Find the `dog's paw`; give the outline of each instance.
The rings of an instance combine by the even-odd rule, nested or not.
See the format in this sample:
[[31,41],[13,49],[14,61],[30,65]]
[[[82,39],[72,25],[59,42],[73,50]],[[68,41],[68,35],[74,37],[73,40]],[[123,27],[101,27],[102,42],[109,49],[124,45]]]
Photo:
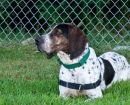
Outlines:
[[86,98],[85,102],[90,102],[95,99],[89,99],[91,98],[87,99]]
[[60,95],[61,99],[66,100],[70,99],[69,98],[68,96],[64,95]]

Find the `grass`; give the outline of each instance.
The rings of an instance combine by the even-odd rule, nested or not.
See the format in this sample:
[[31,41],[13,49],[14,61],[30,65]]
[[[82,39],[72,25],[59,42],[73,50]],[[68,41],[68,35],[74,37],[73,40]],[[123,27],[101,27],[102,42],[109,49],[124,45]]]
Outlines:
[[[59,65],[55,57],[51,60],[46,59],[45,55],[40,53],[36,53],[36,49],[34,47],[30,46],[16,46],[12,47],[0,47],[0,105],[129,105],[130,101],[130,81],[127,81],[119,83],[114,84],[113,86],[103,92],[104,96],[102,99],[98,99],[87,102],[84,101],[88,98],[84,96],[81,97],[71,98],[67,100],[63,100],[59,95],[58,90],[58,83]],[[120,53],[124,54],[129,60],[130,62],[130,51],[121,51]],[[105,51],[106,51],[107,48],[101,49],[96,48],[98,49],[96,51],[98,55]]]

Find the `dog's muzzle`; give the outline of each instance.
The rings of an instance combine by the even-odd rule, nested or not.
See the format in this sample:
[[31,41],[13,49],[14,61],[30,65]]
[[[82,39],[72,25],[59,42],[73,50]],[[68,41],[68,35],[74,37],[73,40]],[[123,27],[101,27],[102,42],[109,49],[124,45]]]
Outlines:
[[35,39],[35,43],[37,47],[37,49],[41,52],[43,52],[42,45],[43,43],[44,45],[44,38],[40,37],[38,37]]
[[38,46],[43,43],[44,43],[44,39],[41,37],[37,37],[35,40],[35,44]]
[[44,47],[47,45],[45,45],[46,41],[45,43],[45,37],[43,36],[39,36],[41,37],[37,37],[35,40],[35,43],[37,47],[38,50],[43,53],[43,52],[47,54],[47,58],[49,59],[53,57],[54,53],[55,52],[49,52],[45,49],[48,47]]

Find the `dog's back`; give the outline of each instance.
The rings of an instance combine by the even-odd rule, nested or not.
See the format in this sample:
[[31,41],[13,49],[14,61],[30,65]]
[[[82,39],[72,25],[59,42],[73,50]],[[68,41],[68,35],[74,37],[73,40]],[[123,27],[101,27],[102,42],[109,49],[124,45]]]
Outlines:
[[111,64],[115,72],[113,82],[124,80],[130,79],[130,66],[126,58],[123,56],[117,53],[113,52],[107,52],[103,54],[100,56],[100,57],[109,61]]

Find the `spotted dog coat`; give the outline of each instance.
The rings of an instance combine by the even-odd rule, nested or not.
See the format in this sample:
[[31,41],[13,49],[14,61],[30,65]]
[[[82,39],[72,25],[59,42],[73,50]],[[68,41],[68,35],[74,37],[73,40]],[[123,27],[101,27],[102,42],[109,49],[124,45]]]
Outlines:
[[85,34],[78,28],[75,26],[71,24],[58,24],[48,33],[44,36],[42,36],[36,39],[36,44],[38,48],[39,51],[47,53],[49,59],[50,58],[56,53],[58,57],[62,63],[67,64],[74,64],[78,62],[82,59],[84,55],[90,51],[90,54],[84,64],[83,63],[80,67],[76,67],[71,69],[66,68],[64,65],[61,65],[59,76],[59,79],[66,82],[66,83],[79,84],[83,84],[81,85],[88,84],[92,84],[99,80],[101,80],[100,84],[92,88],[88,89],[78,89],[74,89],[66,86],[60,85],[59,86],[60,96],[66,98],[70,96],[73,96],[86,95],[92,99],[100,97],[103,97],[102,90],[106,89],[107,88],[117,81],[126,80],[130,78],[130,66],[127,61],[125,57],[117,53],[113,52],[107,52],[98,57],[97,57],[95,52],[93,48],[89,47],[88,41]]

